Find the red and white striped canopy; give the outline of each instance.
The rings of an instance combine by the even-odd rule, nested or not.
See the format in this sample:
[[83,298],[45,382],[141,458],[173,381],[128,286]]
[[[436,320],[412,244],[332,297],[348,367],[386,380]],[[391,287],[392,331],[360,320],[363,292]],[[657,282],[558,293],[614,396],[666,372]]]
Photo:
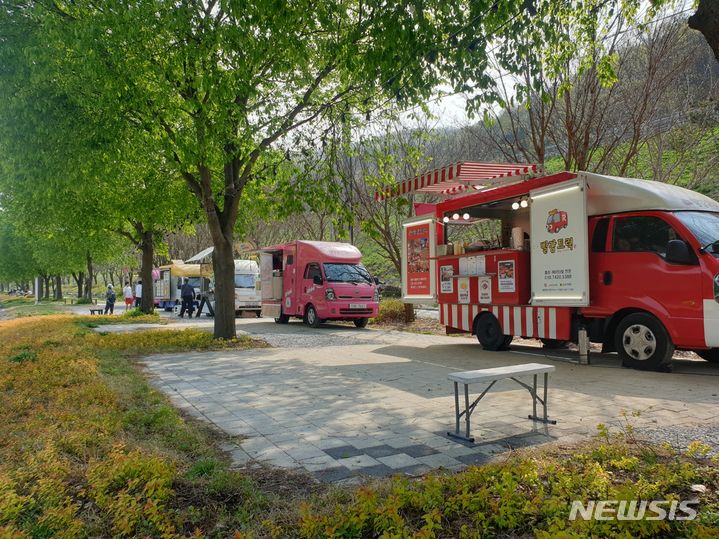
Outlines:
[[484,163],[474,162],[458,162],[401,182],[383,189],[375,193],[375,200],[382,200],[411,193],[424,193],[440,195],[453,195],[475,188],[479,189],[499,183],[506,183],[501,180],[508,178],[517,178],[537,172],[539,167],[535,164]]

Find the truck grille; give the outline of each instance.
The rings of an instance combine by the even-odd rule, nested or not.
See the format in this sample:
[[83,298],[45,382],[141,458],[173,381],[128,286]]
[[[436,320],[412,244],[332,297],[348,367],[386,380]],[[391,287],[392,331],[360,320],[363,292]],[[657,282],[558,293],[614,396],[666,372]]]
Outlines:
[[339,295],[338,297],[339,299],[362,300],[371,300],[373,296],[357,296],[343,295]]
[[372,309],[340,309],[340,314],[353,315],[371,315],[372,313]]

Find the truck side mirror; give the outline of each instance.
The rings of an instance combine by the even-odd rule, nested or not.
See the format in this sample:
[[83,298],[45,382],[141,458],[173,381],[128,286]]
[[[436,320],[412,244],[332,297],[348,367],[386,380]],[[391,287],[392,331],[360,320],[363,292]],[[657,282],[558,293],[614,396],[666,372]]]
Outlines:
[[380,281],[378,277],[374,277],[373,280],[375,285],[380,285]]
[[321,276],[319,275],[314,275],[313,279],[313,283],[316,285],[321,285],[323,284],[323,280]]
[[674,239],[676,240],[670,240],[667,244],[666,259],[668,262],[682,264],[692,264],[692,258],[688,245],[682,240]]

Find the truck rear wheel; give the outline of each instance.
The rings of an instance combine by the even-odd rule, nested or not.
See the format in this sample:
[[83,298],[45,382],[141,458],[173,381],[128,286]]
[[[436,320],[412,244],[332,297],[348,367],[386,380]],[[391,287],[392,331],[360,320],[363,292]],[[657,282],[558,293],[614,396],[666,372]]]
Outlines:
[[719,348],[713,348],[715,349],[703,350],[695,350],[695,353],[705,360],[711,363],[719,364]]
[[354,319],[354,325],[358,328],[364,328],[367,326],[369,318],[360,318],[358,319]]
[[304,319],[305,324],[313,328],[317,328],[321,325],[321,320],[318,315],[316,310],[313,305],[309,304],[307,307]]
[[671,361],[674,350],[674,346],[663,324],[652,315],[645,313],[633,313],[622,319],[616,327],[615,336],[615,345],[624,366],[641,370],[652,370],[666,372],[671,371]]
[[489,313],[483,313],[477,320],[475,328],[475,333],[479,342],[483,349],[493,351],[506,350],[511,342],[513,336],[505,336],[502,332],[501,327],[496,317]]

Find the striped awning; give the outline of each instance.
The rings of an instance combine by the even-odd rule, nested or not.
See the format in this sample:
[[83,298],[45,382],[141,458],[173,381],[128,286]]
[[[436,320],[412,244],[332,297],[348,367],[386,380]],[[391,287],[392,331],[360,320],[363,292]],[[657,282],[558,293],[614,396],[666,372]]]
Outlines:
[[539,167],[535,164],[484,163],[474,162],[458,162],[423,174],[414,178],[405,180],[395,185],[389,186],[375,193],[375,200],[381,200],[412,193],[423,193],[441,195],[453,195],[472,189],[478,190],[499,184],[513,183],[505,180],[509,178],[520,180],[530,174],[538,172]]

